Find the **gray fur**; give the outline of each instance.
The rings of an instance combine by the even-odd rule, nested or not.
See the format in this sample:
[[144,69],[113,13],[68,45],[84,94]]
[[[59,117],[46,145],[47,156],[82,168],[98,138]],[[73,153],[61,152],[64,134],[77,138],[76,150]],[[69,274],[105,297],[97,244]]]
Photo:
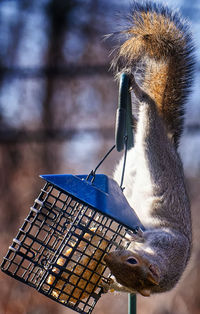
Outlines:
[[[182,164],[173,142],[168,136],[163,122],[157,111],[155,102],[144,92],[140,89],[133,79],[133,90],[140,104],[136,134],[135,135],[135,147],[128,152],[124,184],[126,188],[124,192],[127,199],[146,229],[143,235],[143,242],[138,243],[133,241],[130,250],[137,252],[142,257],[146,258],[153,264],[157,265],[160,271],[160,281],[159,286],[152,287],[152,292],[162,292],[171,289],[179,280],[188,262],[191,252],[192,235],[190,205],[184,181],[184,177]],[[122,162],[121,160],[116,169],[114,176],[115,180],[120,181]],[[122,291],[123,287],[115,282],[113,285],[118,290]],[[123,290],[127,292],[127,287]]]

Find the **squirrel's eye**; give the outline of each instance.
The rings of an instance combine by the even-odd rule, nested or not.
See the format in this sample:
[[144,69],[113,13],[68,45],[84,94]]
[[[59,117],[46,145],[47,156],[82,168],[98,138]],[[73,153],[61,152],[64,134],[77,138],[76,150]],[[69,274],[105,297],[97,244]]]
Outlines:
[[131,264],[137,264],[138,262],[135,258],[131,257],[127,259],[127,262]]

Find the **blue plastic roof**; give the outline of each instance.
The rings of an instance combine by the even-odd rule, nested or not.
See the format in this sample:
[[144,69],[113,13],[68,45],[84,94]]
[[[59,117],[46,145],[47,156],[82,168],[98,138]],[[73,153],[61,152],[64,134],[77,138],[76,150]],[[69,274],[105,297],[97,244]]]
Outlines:
[[121,189],[117,183],[113,179],[109,178],[105,175],[101,174],[95,175],[95,179],[93,183],[87,180],[86,179],[87,175],[68,175],[65,174],[61,175],[40,175],[45,180],[51,183],[60,189],[79,199],[81,201],[95,208],[102,213],[107,215],[128,227],[133,230],[138,227],[144,228],[138,218],[134,211],[129,205]]

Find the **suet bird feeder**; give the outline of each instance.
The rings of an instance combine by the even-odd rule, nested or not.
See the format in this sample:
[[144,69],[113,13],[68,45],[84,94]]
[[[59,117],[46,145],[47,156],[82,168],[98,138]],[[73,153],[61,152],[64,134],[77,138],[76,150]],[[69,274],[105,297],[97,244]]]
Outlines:
[[80,313],[91,313],[102,292],[101,282],[109,280],[110,272],[103,260],[104,254],[121,246],[129,247],[130,234],[137,233],[138,228],[144,228],[124,196],[122,190],[115,181],[104,175],[96,175],[93,171],[90,176],[72,175],[41,175],[46,182],[18,233],[4,258],[1,268],[5,273],[22,282],[36,289],[41,293],[57,302],[66,306]]

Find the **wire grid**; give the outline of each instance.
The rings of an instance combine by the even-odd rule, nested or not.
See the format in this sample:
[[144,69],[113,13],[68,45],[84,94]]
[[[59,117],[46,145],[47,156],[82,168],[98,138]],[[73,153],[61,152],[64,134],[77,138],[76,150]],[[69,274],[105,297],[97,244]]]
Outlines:
[[[60,190],[50,183],[46,183],[39,196],[36,200],[28,215],[19,231],[2,263],[1,268],[4,272],[28,285],[33,287],[43,294],[60,303],[80,313],[91,313],[102,293],[101,280],[106,280],[110,277],[110,273],[103,260],[103,255],[109,251],[114,250],[124,242],[124,238],[129,230],[124,226],[114,220],[92,208],[71,196],[65,191]],[[128,248],[129,243],[125,242]]]

